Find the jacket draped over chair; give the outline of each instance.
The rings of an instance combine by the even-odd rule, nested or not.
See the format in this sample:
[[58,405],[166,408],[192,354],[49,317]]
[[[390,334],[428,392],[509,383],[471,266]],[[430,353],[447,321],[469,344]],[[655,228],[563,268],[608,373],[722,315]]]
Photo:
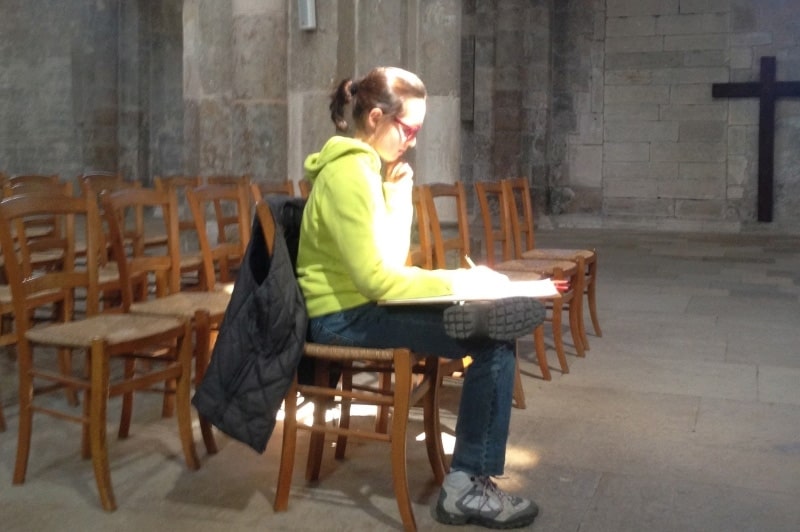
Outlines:
[[222,431],[262,453],[274,429],[278,412],[300,362],[306,338],[307,318],[304,299],[295,278],[294,263],[304,202],[302,199],[277,196],[268,200],[277,228],[273,249],[270,256],[258,218],[254,218],[250,240],[235,282],[231,300],[220,328],[207,371],[192,400],[199,413]]

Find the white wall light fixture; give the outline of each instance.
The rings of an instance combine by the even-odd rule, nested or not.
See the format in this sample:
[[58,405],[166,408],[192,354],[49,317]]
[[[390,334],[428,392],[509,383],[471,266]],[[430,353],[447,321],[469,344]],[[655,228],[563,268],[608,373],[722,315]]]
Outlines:
[[306,31],[316,30],[317,26],[316,19],[316,0],[298,0],[298,9],[299,29]]

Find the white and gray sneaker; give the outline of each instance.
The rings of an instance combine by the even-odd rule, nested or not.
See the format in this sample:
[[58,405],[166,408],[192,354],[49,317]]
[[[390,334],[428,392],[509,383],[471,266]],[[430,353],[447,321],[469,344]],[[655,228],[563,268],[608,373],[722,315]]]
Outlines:
[[447,475],[436,504],[433,508],[432,515],[439,522],[452,525],[474,524],[494,529],[505,529],[520,528],[531,525],[540,510],[534,501],[504,493],[488,476],[471,476],[464,472],[454,471]]

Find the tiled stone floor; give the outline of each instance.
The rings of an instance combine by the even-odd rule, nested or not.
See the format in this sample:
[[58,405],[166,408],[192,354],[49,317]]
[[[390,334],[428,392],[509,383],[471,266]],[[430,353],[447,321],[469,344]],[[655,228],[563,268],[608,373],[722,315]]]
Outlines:
[[[561,532],[800,531],[800,333],[800,238],[760,235],[715,235],[629,232],[583,229],[538,232],[539,246],[595,246],[599,254],[599,307],[603,338],[590,337],[591,351],[580,360],[568,346],[569,374],[561,375],[551,350],[552,382],[541,381],[528,339],[519,343],[528,409],[514,411],[503,487],[535,497],[543,510],[531,530]],[[303,479],[303,463],[298,464],[288,513],[272,512],[280,439],[280,424],[263,456],[220,434],[220,453],[206,457],[197,432],[203,468],[191,473],[183,465],[173,419],[160,419],[153,398],[140,400],[130,439],[115,441],[113,422],[109,427],[112,473],[119,507],[113,514],[100,510],[90,463],[79,460],[79,427],[41,417],[36,420],[27,483],[11,486],[16,427],[14,361],[0,354],[0,386],[10,430],[0,435],[0,527],[4,530],[226,531],[279,530],[315,531],[392,530],[400,527],[387,467],[385,446],[354,442],[344,463],[326,457],[320,484],[308,487]],[[433,521],[427,508],[438,492],[431,482],[423,446],[409,440],[409,472],[419,530],[452,530]],[[444,423],[453,426],[459,389],[456,382],[447,382],[442,406]]]

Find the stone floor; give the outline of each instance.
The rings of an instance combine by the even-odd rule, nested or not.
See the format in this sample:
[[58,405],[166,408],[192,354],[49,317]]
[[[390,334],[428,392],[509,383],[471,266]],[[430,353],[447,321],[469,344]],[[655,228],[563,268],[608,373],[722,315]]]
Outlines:
[[[540,231],[539,245],[596,246],[599,256],[599,309],[603,338],[590,335],[591,351],[581,359],[569,348],[570,374],[561,375],[551,350],[552,382],[541,381],[528,339],[519,343],[528,409],[514,410],[503,487],[535,497],[543,510],[531,530],[596,532],[737,531],[800,531],[800,324],[800,238],[759,235],[714,235],[617,232],[589,229]],[[3,530],[227,531],[276,530],[309,531],[393,530],[400,528],[383,444],[351,444],[347,461],[325,460],[322,479],[316,486],[305,485],[301,463],[297,468],[288,513],[275,514],[272,509],[280,440],[280,423],[263,456],[220,434],[220,453],[206,456],[198,436],[203,468],[194,473],[184,469],[173,419],[159,419],[153,397],[139,401],[131,437],[123,442],[110,437],[112,475],[119,507],[113,514],[100,509],[90,464],[78,458],[79,427],[43,417],[37,418],[26,484],[11,486],[16,424],[12,360],[0,354],[0,381],[9,427],[0,437],[0,523]],[[422,445],[409,441],[409,473],[419,530],[451,530],[432,521],[428,508],[436,495]],[[453,427],[459,389],[457,382],[447,382],[442,405],[444,423]],[[417,413],[410,430],[422,431]]]

